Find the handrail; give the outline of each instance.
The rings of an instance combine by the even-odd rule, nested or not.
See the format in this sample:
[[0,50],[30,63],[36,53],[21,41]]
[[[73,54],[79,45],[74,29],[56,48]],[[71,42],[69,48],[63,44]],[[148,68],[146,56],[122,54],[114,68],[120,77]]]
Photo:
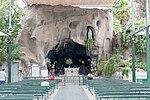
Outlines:
[[150,25],[148,25],[148,26],[141,29],[135,32],[135,34],[139,33],[139,32],[143,31],[148,27],[150,27]]

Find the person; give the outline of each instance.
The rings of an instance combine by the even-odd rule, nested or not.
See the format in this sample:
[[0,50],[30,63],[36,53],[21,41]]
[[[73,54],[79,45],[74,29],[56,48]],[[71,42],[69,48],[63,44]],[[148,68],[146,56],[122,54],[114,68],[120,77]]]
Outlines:
[[88,80],[93,80],[93,75],[94,74],[90,73],[88,75]]
[[54,75],[51,75],[49,80],[55,80]]
[[0,70],[0,85],[5,84],[6,76],[5,68],[4,70],[3,68],[1,72]]
[[55,74],[55,70],[53,69],[50,71],[50,75],[54,76]]
[[51,66],[49,62],[47,62],[47,63],[48,75],[50,74]]
[[48,82],[45,80],[44,79],[42,83],[41,81],[41,86],[49,86],[49,82]]

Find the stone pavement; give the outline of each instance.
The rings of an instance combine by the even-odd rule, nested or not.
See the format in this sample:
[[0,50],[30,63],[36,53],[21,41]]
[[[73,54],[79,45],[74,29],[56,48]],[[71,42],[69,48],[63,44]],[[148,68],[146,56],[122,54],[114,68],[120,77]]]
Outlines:
[[89,99],[87,95],[89,94],[86,92],[85,91],[83,87],[84,86],[81,86],[73,84],[68,84],[65,86],[60,86],[60,87],[57,92],[53,99],[54,100],[92,100],[90,99]]

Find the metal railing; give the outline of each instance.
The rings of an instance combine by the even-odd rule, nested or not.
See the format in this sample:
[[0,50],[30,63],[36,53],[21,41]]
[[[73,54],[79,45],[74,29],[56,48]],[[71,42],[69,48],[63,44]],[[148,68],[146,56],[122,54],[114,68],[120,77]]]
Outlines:
[[[84,85],[85,84],[86,76],[78,75],[80,76],[70,76],[60,75],[62,76],[58,76],[54,78],[60,80],[60,85],[62,85],[66,86],[66,84],[69,84],[67,83],[72,84]],[[30,80],[43,79],[49,79],[49,77],[23,77],[23,80]]]

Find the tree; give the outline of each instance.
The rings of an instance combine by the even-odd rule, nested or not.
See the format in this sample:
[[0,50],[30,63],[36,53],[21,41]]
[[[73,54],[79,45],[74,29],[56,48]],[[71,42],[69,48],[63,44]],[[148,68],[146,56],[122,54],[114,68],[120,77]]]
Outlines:
[[[121,2],[117,5],[115,10],[113,14],[114,14],[114,31],[115,31],[119,46],[118,47],[119,50],[122,51],[125,49],[130,47],[131,45],[131,39],[132,41],[131,34],[132,31],[131,26],[131,20],[130,22],[131,16],[130,12],[131,10],[131,6],[128,0],[121,0]],[[139,35],[135,34],[135,42],[134,40],[135,45],[135,49],[136,55],[141,55],[145,53],[146,51],[146,36],[144,35]],[[136,31],[142,28],[144,28],[145,24],[145,19],[141,19],[143,17],[139,17],[137,18],[141,18],[139,19],[135,18],[135,30],[133,31]],[[146,65],[145,61],[139,60],[141,58],[136,57],[137,61],[136,59],[136,67],[142,68],[142,69],[146,70],[145,63]],[[124,71],[123,74],[125,74],[129,71]],[[142,1],[144,2],[146,1],[140,0],[138,0],[138,2]],[[135,16],[136,14],[137,13],[139,12],[135,12]],[[136,8],[135,11],[138,11]],[[131,63],[128,60],[127,65],[128,63],[128,62]],[[124,69],[126,69],[125,67]]]
[[[132,32],[130,20],[131,18],[130,11],[131,5],[130,5],[128,0],[121,0],[121,2],[117,5],[115,10],[114,13],[114,30],[116,33],[116,35],[118,42],[120,50],[122,50],[129,47],[129,44],[131,44],[131,39],[132,41],[131,34],[131,30]],[[141,36],[135,35],[135,42],[136,54],[145,53],[146,51],[146,47],[145,42],[146,37],[143,35]],[[143,28],[145,25],[145,21],[140,19],[135,21],[135,30],[136,30]]]
[[130,10],[131,6],[128,0],[121,0],[120,2],[116,7],[113,14],[114,16],[114,23],[113,28],[114,26],[114,32],[115,30],[118,40],[119,48],[122,49],[127,47],[129,42],[131,41],[131,33],[130,35],[131,29],[130,31],[131,27],[130,29],[131,26],[129,22],[130,22],[130,16],[131,18]]
[[[22,8],[21,8],[16,4],[13,1],[12,14],[12,26],[14,30],[13,29],[11,41],[12,45],[12,60],[14,60],[19,59],[20,55],[21,55],[19,50],[19,46],[17,42],[16,44],[16,41],[15,41],[18,34],[21,30],[21,17],[23,16],[23,12]],[[6,33],[8,33],[8,14],[9,12],[8,7],[8,3],[5,1],[3,1],[1,6],[0,7],[0,22],[1,22],[0,26],[0,30]],[[8,37],[1,37],[0,40],[1,38],[0,49],[0,54],[3,54],[0,57],[0,63],[1,63],[7,60],[8,55],[7,51],[8,45],[7,46],[8,42],[7,44]]]
[[131,14],[130,15],[130,10],[131,6],[128,0],[121,0],[120,2],[116,7],[115,12],[114,10],[114,15],[116,19],[119,19],[121,25],[126,25],[130,18]]

